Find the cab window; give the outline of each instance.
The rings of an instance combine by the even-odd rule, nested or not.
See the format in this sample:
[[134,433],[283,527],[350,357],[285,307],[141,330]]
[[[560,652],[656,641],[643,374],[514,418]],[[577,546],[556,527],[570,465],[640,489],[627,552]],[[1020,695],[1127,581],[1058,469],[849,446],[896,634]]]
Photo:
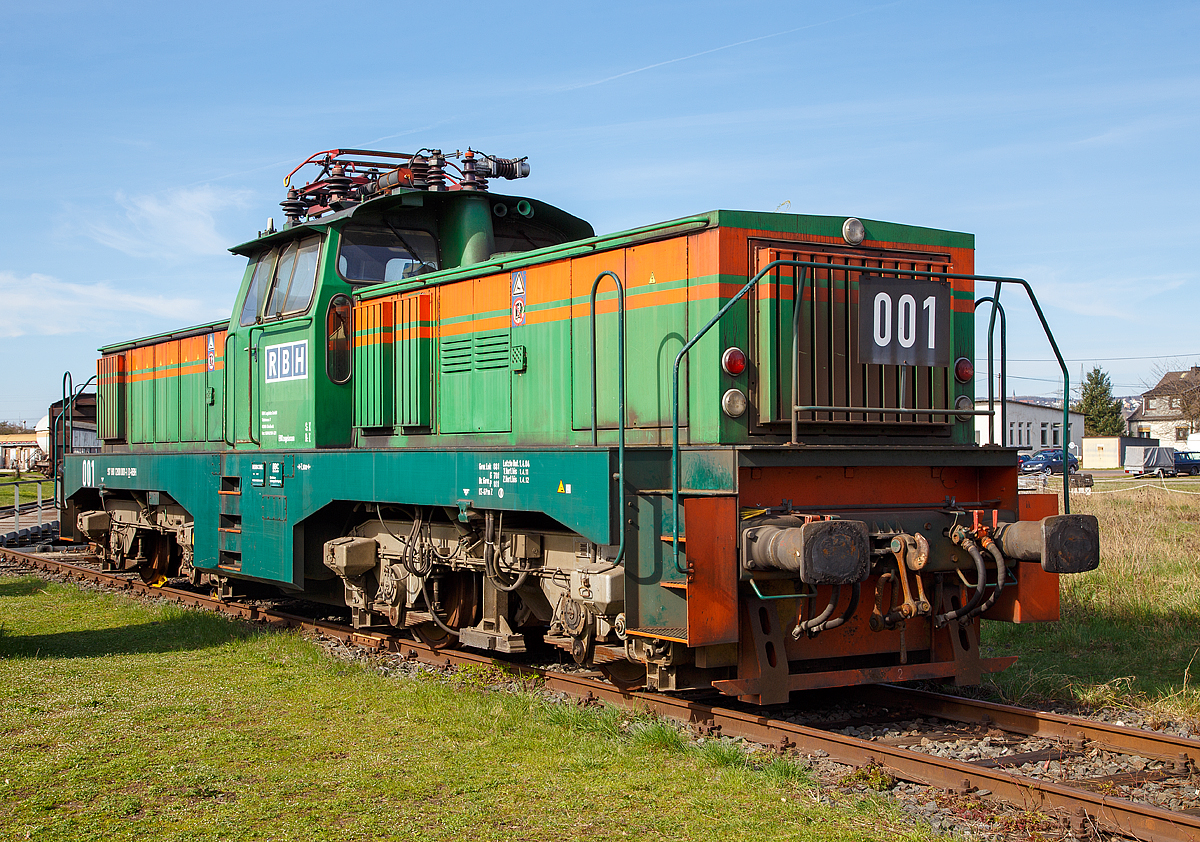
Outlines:
[[338,270],[341,276],[352,283],[373,283],[397,281],[434,271],[438,268],[437,246],[435,238],[428,232],[417,229],[402,229],[386,224],[382,225],[349,225],[342,232],[338,260]]
[[256,323],[267,292],[278,255],[278,251],[273,249],[258,256],[256,260],[252,278],[246,296],[239,320],[240,326],[249,326]]
[[263,319],[273,319],[302,313],[307,310],[313,296],[319,255],[320,237],[311,237],[287,246],[279,260],[267,307],[263,314]]

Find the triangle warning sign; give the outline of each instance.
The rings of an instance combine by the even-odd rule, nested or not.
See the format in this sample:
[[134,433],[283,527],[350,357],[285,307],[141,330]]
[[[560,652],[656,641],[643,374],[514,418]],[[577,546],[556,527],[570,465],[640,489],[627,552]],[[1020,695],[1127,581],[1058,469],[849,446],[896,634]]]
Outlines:
[[565,493],[564,485],[562,481],[560,480],[557,491],[559,493]]

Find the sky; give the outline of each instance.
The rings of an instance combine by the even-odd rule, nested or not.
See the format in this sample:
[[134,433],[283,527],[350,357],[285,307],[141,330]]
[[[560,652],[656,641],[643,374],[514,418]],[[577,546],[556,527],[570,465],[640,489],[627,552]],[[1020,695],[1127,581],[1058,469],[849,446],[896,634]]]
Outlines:
[[[976,272],[1028,278],[1067,361],[1072,387],[1096,364],[1110,374],[1117,395],[1143,392],[1161,370],[1200,364],[1200,202],[1200,55],[1194,47],[1200,4],[868,2],[847,5],[807,2],[412,3],[45,2],[0,4],[0,151],[4,162],[0,229],[0,420],[36,421],[61,394],[64,370],[80,383],[93,374],[99,345],[228,317],[245,263],[226,248],[254,237],[269,216],[282,223],[283,176],[312,152],[336,147],[477,149],[501,157],[529,156],[532,177],[503,187],[556,204],[608,232],[720,208],[844,215],[971,232],[976,236]],[[1050,396],[1062,390],[1061,373],[1031,308],[1008,290],[1009,393]]]

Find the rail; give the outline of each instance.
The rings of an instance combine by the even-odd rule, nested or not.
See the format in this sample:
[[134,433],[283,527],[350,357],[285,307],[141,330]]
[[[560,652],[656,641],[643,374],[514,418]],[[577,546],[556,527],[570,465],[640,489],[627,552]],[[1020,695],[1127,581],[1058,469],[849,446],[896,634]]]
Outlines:
[[620,545],[614,564],[620,564],[623,559],[626,543],[625,517],[623,512],[625,487],[626,397],[625,370],[625,295],[623,285],[618,275],[614,271],[606,270],[598,274],[592,285],[590,301],[591,336],[591,391],[592,413],[592,446],[598,446],[597,354],[596,300],[599,284],[606,277],[612,278],[617,289],[618,316],[618,471],[617,510],[620,527]]
[[[889,268],[835,264],[813,261],[773,260],[757,272],[680,350],[674,361],[672,387],[672,456],[671,463],[673,516],[672,543],[675,565],[679,569],[679,545],[678,509],[679,501],[679,374],[681,362],[705,334],[770,271],[782,266],[789,266],[803,269],[798,284],[794,284],[793,351],[798,351],[799,320],[796,315],[804,290],[809,268],[854,272],[860,274],[870,272],[883,274],[991,283],[996,285],[997,293],[991,298],[994,305],[1003,285],[1018,285],[1024,289],[1037,315],[1061,369],[1064,380],[1063,431],[1063,463],[1068,464],[1068,444],[1069,406],[1066,397],[1069,393],[1069,375],[1066,365],[1034,292],[1026,280],[1008,277]],[[857,407],[852,411],[879,414],[966,415],[991,415],[995,411],[948,409],[944,412],[928,409]],[[798,444],[798,426],[797,413],[814,408],[796,405],[797,384],[793,366],[792,388],[790,413],[793,433],[792,444]],[[1064,484],[1064,513],[1070,513],[1069,488]],[[838,409],[829,407],[815,407],[824,410]]]
[[[398,631],[369,630],[293,614],[261,602],[247,603],[219,599],[169,586],[155,588],[131,574],[104,573],[89,566],[100,559],[80,553],[33,554],[0,547],[0,561],[19,564],[75,580],[263,623],[274,628],[298,628],[316,632],[369,651],[393,653],[439,667],[466,664],[496,666],[519,674],[541,676],[547,689],[589,702],[596,701],[644,710],[721,735],[748,739],[787,752],[827,755],[838,763],[855,766],[880,766],[896,778],[1044,813],[1058,813],[1071,819],[1075,838],[1084,838],[1093,822],[1106,832],[1157,842],[1200,842],[1200,817],[1185,811],[1172,811],[1111,793],[1112,778],[1057,782],[1011,772],[1011,761],[1022,755],[1001,755],[1010,761],[1009,767],[984,759],[967,761],[918,752],[888,739],[853,737],[839,731],[846,721],[800,724],[773,718],[770,712],[723,708],[698,699],[621,688],[587,674],[563,673],[463,650],[437,649],[400,637]],[[1172,762],[1172,776],[1185,779],[1200,762],[1200,741],[1116,725],[975,700],[879,684],[847,690],[851,701],[887,706],[893,714],[939,719],[969,727],[981,735],[1005,734],[1030,735],[1060,743],[1053,751],[1075,756],[1097,749]],[[1104,788],[1091,790],[1078,786],[1091,783]]]

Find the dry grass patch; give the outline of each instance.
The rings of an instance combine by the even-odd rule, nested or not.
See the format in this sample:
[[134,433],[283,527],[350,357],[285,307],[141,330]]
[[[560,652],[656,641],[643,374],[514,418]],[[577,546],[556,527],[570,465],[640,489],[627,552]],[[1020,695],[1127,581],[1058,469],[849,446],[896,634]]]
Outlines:
[[1200,719],[1200,558],[1200,495],[1174,494],[1161,486],[1072,498],[1072,511],[1097,515],[1101,532],[1101,568],[1086,574],[1061,577],[1061,622],[1054,624],[1019,626],[985,623],[985,642],[992,648],[1020,655],[1017,666],[991,679],[1004,694],[1019,701],[1039,697],[1067,697],[1090,705],[1126,705],[1155,711],[1165,716]]

